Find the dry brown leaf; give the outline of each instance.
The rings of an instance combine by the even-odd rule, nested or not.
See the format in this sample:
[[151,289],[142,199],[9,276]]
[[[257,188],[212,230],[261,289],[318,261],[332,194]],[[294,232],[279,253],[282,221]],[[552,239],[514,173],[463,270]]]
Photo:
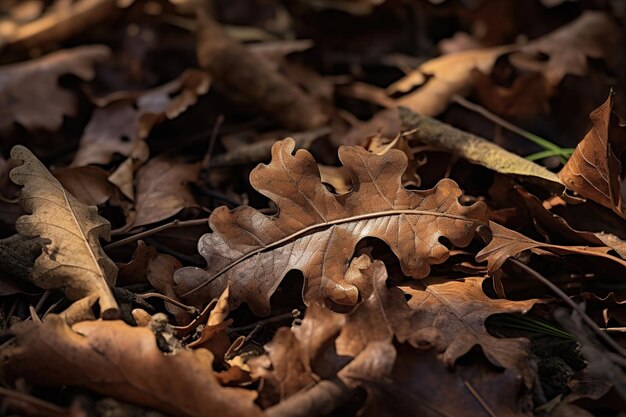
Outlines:
[[341,355],[355,356],[373,341],[398,339],[402,343],[407,342],[418,348],[434,347],[445,365],[452,367],[458,359],[476,346],[480,346],[487,359],[495,366],[515,370],[524,376],[524,380],[530,387],[532,376],[527,361],[529,343],[526,339],[498,338],[491,335],[484,326],[485,320],[495,314],[527,312],[538,300],[513,301],[502,299],[491,299],[485,295],[482,289],[483,278],[467,278],[459,281],[433,277],[415,281],[397,288],[386,288],[387,274],[384,264],[379,261],[370,262],[366,256],[357,259],[361,263],[358,267],[362,272],[354,282],[363,294],[363,304],[347,318],[336,341],[337,353]]
[[483,138],[455,128],[432,118],[415,113],[408,109],[401,107],[399,111],[404,129],[412,132],[411,137],[422,143],[450,152],[471,162],[503,174],[512,175],[533,182],[537,182],[554,191],[562,191],[564,188],[558,176],[544,167],[508,151],[496,144]]
[[91,80],[94,75],[94,65],[106,59],[110,54],[109,48],[102,45],[91,45],[78,47],[55,52],[33,60],[0,67],[0,126],[0,131],[9,128],[16,122],[30,130],[38,129],[55,130],[59,128],[63,122],[63,116],[75,116],[77,109],[77,99],[73,93],[59,86],[58,81],[63,74],[73,74],[84,80]]
[[98,297],[102,318],[113,318],[119,314],[119,309],[109,287],[115,284],[117,268],[104,252],[99,242],[99,238],[110,239],[110,223],[98,215],[96,207],[83,204],[65,190],[59,182],[29,150],[21,146],[15,146],[10,153],[14,160],[23,161],[23,164],[13,169],[10,174],[12,181],[19,185],[24,186],[19,197],[21,207],[28,214],[19,218],[16,223],[16,229],[22,235],[32,237],[42,237],[43,252],[35,261],[32,280],[38,286],[45,289],[65,287],[68,298],[75,300],[93,295]]
[[136,203],[136,215],[133,222],[133,228],[161,221],[173,216],[185,208],[196,206],[195,200],[189,188],[188,183],[197,180],[201,167],[199,163],[187,164],[160,157],[152,159],[137,172]]
[[297,130],[307,130],[316,128],[325,124],[328,118],[323,112],[320,104],[281,74],[275,70],[264,60],[260,60],[244,46],[228,37],[221,26],[200,6],[197,11],[198,21],[198,60],[201,66],[209,71],[214,78],[217,84],[221,85],[226,91],[235,92],[246,101],[256,106],[265,113],[281,123],[287,128]]
[[529,250],[538,254],[544,254],[547,252],[559,255],[583,255],[601,257],[617,263],[626,268],[626,261],[607,253],[612,249],[610,247],[570,246],[558,245],[539,242],[529,238],[520,233],[507,228],[494,222],[490,222],[489,227],[491,229],[492,239],[487,246],[480,251],[476,256],[476,260],[480,262],[487,261],[489,271],[493,272],[501,268],[509,257],[513,257],[524,251]]
[[384,379],[368,376],[367,372],[354,375],[370,393],[369,400],[360,414],[367,417],[388,417],[397,416],[420,417],[463,416],[479,416],[520,417],[533,415],[531,407],[520,398],[520,392],[523,388],[520,378],[513,370],[498,371],[484,363],[459,364],[452,373],[438,360],[434,351],[415,349],[406,345],[400,345],[397,350],[397,358],[389,377]]
[[108,181],[108,172],[101,168],[96,166],[86,166],[82,167],[67,168],[59,170],[55,170],[53,174],[65,189],[74,196],[81,202],[88,205],[98,205],[103,204],[113,197],[116,191],[116,187]]
[[[395,101],[397,105],[406,107],[417,113],[429,116],[436,116],[446,109],[454,95],[464,95],[470,92],[474,79],[472,74],[475,69],[485,73],[490,71],[496,59],[501,55],[512,50],[514,46],[502,46],[493,48],[472,50],[446,55],[428,60],[414,71],[388,87],[388,94],[409,93]],[[417,91],[409,92],[417,87]]]
[[612,210],[623,218],[626,218],[626,209],[623,205],[623,193],[620,176],[622,171],[620,156],[626,147],[626,127],[620,126],[618,118],[613,111],[613,94],[612,92],[606,102],[591,113],[592,127],[585,137],[578,145],[574,153],[559,173],[559,177],[568,188]]
[[301,150],[292,155],[295,143],[291,138],[275,143],[272,149],[272,162],[268,165],[259,165],[251,173],[250,182],[259,192],[274,201],[280,210],[277,216],[266,216],[248,205],[230,211],[224,206],[213,211],[209,221],[213,233],[204,235],[198,242],[199,251],[208,262],[208,270],[191,267],[178,270],[175,277],[178,295],[195,303],[202,303],[220,293],[226,286],[230,285],[232,309],[245,301],[256,313],[265,314],[269,313],[269,299],[287,272],[296,269],[302,271],[306,281],[303,297],[306,302],[329,299],[340,305],[355,305],[359,296],[358,290],[342,278],[358,242],[365,237],[375,237],[387,243],[400,261],[404,274],[420,279],[428,275],[431,264],[443,263],[449,257],[449,250],[438,240],[444,236],[454,245],[462,247],[470,243],[476,227],[486,221],[485,206],[481,203],[463,207],[458,200],[462,192],[452,180],[443,179],[434,189],[414,192],[403,189],[399,181],[407,166],[407,159],[403,152],[393,149],[382,155],[374,155],[359,147],[341,147],[338,156],[352,177],[353,191],[340,196],[330,193],[321,182],[316,162],[309,152]]
[[[587,10],[575,20],[546,35],[531,42],[520,49],[525,53],[544,54],[548,55],[549,60],[533,59],[529,69],[535,69],[538,65],[552,86],[557,86],[566,74],[584,76],[587,71],[587,62],[588,58],[612,60],[617,42],[619,29],[613,18],[604,12],[599,11]],[[513,56],[513,61],[515,66],[524,67],[525,62]]]
[[202,349],[194,351],[180,350],[173,354],[166,354],[159,350],[154,334],[149,329],[141,327],[131,327],[121,321],[89,321],[78,323],[69,328],[59,316],[51,315],[43,323],[27,322],[12,329],[16,337],[11,343],[5,344],[0,352],[2,363],[2,374],[8,378],[23,377],[35,384],[44,385],[68,385],[85,387],[104,395],[155,409],[173,416],[188,417],[204,417],[218,414],[222,416],[260,416],[262,412],[253,404],[256,392],[235,388],[221,388],[212,369],[213,357],[209,351]]
[[198,96],[205,94],[208,90],[210,81],[206,73],[198,70],[190,69],[174,80],[155,88],[142,92],[117,93],[108,98],[96,99],[96,103],[103,106],[95,111],[85,129],[72,165],[77,166],[92,164],[108,164],[116,153],[145,161],[148,157],[147,145],[143,142],[155,125],[167,119],[173,119],[197,101]]

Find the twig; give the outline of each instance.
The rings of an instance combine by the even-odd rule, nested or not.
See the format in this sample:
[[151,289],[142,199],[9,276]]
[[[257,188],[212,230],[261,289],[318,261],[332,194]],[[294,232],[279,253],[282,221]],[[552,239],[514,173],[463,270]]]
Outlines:
[[104,250],[108,250],[128,244],[152,235],[162,231],[167,230],[172,228],[189,227],[193,226],[200,225],[208,224],[208,218],[204,218],[202,219],[198,219],[183,221],[177,219],[169,223],[141,232],[120,240],[104,246]]
[[312,388],[297,393],[275,405],[264,410],[264,417],[296,417],[319,416],[325,416],[330,414],[354,397],[355,391],[351,389],[338,379],[332,380],[323,380],[316,384]]
[[224,117],[223,114],[219,114],[215,122],[211,135],[208,148],[201,165],[203,170],[207,170],[209,168],[210,164],[211,157],[213,152],[215,143],[218,135],[219,130],[224,121]]
[[464,384],[468,390],[472,395],[479,403],[487,413],[491,417],[497,417],[496,413],[493,410],[484,400],[477,390],[473,387],[469,381],[465,380],[464,379]]
[[39,311],[45,302],[48,298],[51,292],[50,290],[45,290],[35,307],[35,311],[39,312]]
[[48,402],[27,394],[1,387],[0,386],[0,396],[3,396],[14,399],[20,402],[29,403],[41,409],[44,409],[51,413],[50,415],[58,414],[60,416],[64,416],[69,414],[67,410],[56,405]]
[[585,311],[557,286],[542,275],[515,258],[509,258],[508,261],[523,270],[537,280],[545,285],[549,288],[574,310],[579,313],[582,319],[598,336],[602,340],[617,353],[625,357],[626,357],[626,353],[623,348],[608,335],[608,333],[601,331],[594,321],[585,313]]
[[274,323],[283,321],[289,319],[295,319],[301,317],[301,312],[297,309],[293,309],[290,313],[286,313],[265,319],[252,324],[235,328],[228,329],[227,332],[232,333],[237,333],[244,332],[250,329],[255,329],[255,328]]
[[159,293],[151,292],[150,293],[138,294],[136,295],[142,299],[155,298],[159,298],[167,302],[185,310],[192,314],[196,314],[199,312],[197,308],[193,306],[186,305],[174,299]]

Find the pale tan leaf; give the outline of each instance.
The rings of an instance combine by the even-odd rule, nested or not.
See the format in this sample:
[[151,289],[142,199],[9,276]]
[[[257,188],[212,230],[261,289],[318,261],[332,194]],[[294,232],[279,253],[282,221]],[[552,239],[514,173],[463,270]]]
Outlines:
[[110,223],[98,215],[96,207],[83,204],[65,190],[59,182],[29,150],[21,146],[15,146],[11,152],[11,157],[24,163],[10,171],[10,177],[16,184],[24,186],[19,197],[21,207],[28,214],[19,218],[16,223],[16,229],[22,235],[31,237],[40,236],[44,241],[43,252],[35,261],[32,280],[36,285],[47,289],[65,287],[67,296],[74,300],[93,295],[98,297],[102,318],[113,318],[119,314],[119,309],[109,287],[114,285],[118,269],[102,250],[99,238],[110,239]]
[[3,376],[12,378],[21,377],[40,385],[65,385],[85,387],[110,397],[156,409],[173,416],[188,417],[204,417],[218,414],[225,417],[244,416],[261,416],[261,411],[253,404],[256,392],[237,388],[221,388],[213,371],[213,355],[203,348],[195,351],[181,350],[167,355],[159,349],[154,334],[146,327],[131,327],[121,321],[88,321],[69,326],[58,316],[51,315],[42,323],[27,322],[12,329],[17,338],[0,351]]
[[261,193],[275,202],[279,209],[278,216],[267,216],[252,208],[244,206],[231,211],[222,206],[211,213],[210,222],[213,233],[204,235],[198,243],[199,250],[208,262],[208,270],[193,267],[180,269],[175,276],[179,294],[195,303],[201,303],[218,295],[226,286],[230,285],[231,309],[246,301],[256,313],[266,314],[269,310],[269,298],[287,273],[294,269],[302,271],[306,281],[303,295],[305,302],[328,299],[340,305],[355,305],[359,296],[358,289],[342,279],[359,240],[368,237],[375,237],[387,243],[399,259],[404,274],[420,279],[428,275],[431,264],[443,263],[449,257],[449,250],[438,240],[444,236],[454,245],[461,247],[471,243],[476,227],[486,221],[485,206],[481,203],[463,207],[458,200],[462,192],[452,180],[442,180],[433,190],[409,191],[401,186],[401,177],[408,165],[405,153],[393,149],[382,155],[374,155],[359,147],[342,147],[339,151],[340,159],[352,178],[353,192],[338,196],[330,193],[321,182],[317,165],[311,154],[303,149],[292,155],[295,144],[291,138],[277,143],[272,147],[272,162],[268,165],[259,165],[250,175],[251,184]]

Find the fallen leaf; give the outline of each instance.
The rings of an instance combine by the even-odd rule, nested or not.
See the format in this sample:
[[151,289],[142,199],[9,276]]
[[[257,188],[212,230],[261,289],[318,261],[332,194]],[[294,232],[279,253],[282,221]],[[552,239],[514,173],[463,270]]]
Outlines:
[[30,130],[43,129],[52,131],[59,128],[63,122],[63,116],[74,116],[77,111],[77,99],[72,92],[61,87],[58,83],[59,77],[65,74],[73,74],[84,80],[91,80],[94,76],[94,65],[108,58],[110,54],[109,48],[102,45],[93,45],[73,48],[51,53],[42,57],[28,61],[0,67],[0,106],[3,110],[0,114],[0,131],[11,127],[15,122]]
[[389,86],[387,90],[390,95],[402,93],[408,93],[396,100],[396,105],[406,107],[414,112],[429,116],[435,116],[446,110],[454,95],[464,95],[470,92],[474,81],[473,71],[478,70],[485,73],[490,71],[496,59],[501,55],[514,49],[513,45],[492,48],[471,50],[437,57],[427,61],[411,73]]
[[411,132],[410,137],[422,143],[450,152],[471,162],[503,174],[512,175],[533,182],[537,182],[554,191],[560,191],[564,188],[558,176],[540,165],[528,160],[508,151],[496,144],[483,138],[455,128],[432,118],[415,113],[408,109],[401,107],[399,111],[404,129]]
[[623,205],[623,193],[620,176],[622,169],[621,163],[619,158],[626,146],[626,127],[619,125],[619,120],[613,111],[613,92],[604,104],[592,112],[590,116],[593,126],[576,148],[573,154],[559,173],[559,177],[567,187],[584,197],[592,200],[612,210],[620,216],[626,218],[626,209]]
[[583,255],[601,257],[617,263],[626,268],[626,261],[607,253],[612,249],[610,247],[572,246],[558,245],[539,242],[529,238],[520,233],[493,222],[489,222],[489,228],[491,229],[492,239],[487,246],[480,251],[476,256],[476,260],[480,262],[488,261],[488,269],[491,273],[501,268],[509,257],[513,257],[524,251],[529,250],[538,254],[544,254],[547,252],[559,255]]
[[[535,69],[538,65],[552,86],[558,85],[566,74],[584,76],[587,72],[587,62],[589,58],[610,60],[615,52],[619,28],[612,17],[602,11],[586,10],[575,20],[546,35],[528,43],[520,49],[523,53],[544,54],[548,56],[547,60],[533,57],[530,68]],[[517,67],[528,67],[523,60],[512,58]]]
[[16,223],[16,229],[22,235],[30,237],[40,237],[44,240],[42,253],[35,261],[31,282],[44,289],[66,287],[66,295],[71,299],[75,300],[93,295],[98,297],[102,318],[115,318],[119,313],[119,309],[110,289],[115,283],[118,268],[105,254],[99,242],[99,238],[110,239],[110,223],[98,215],[96,207],[84,205],[65,190],[59,182],[29,150],[21,146],[14,146],[10,157],[24,163],[10,171],[10,177],[16,184],[24,186],[19,197],[21,207],[28,214],[19,218]]
[[191,68],[177,78],[158,87],[142,92],[128,92],[116,93],[110,97],[94,100],[103,107],[96,109],[85,129],[72,163],[73,166],[82,166],[92,164],[109,164],[115,153],[127,156],[133,155],[144,162],[148,157],[148,149],[143,141],[157,124],[167,119],[173,119],[197,101],[198,96],[205,94],[209,90],[210,80],[206,73]]
[[[532,375],[528,363],[529,341],[523,338],[498,338],[490,335],[484,324],[488,317],[495,314],[527,312],[539,300],[512,301],[504,299],[492,299],[486,296],[482,289],[483,278],[472,277],[459,280],[431,277],[411,282],[398,288],[387,288],[387,270],[382,262],[374,261],[370,266],[367,261],[360,267],[363,273],[355,284],[363,291],[363,302],[354,313],[348,316],[336,341],[338,355],[356,356],[370,342],[380,340],[392,341],[393,336],[402,343],[407,342],[419,349],[434,347],[446,367],[453,367],[456,361],[476,346],[480,346],[484,354],[493,365],[503,368],[516,370],[528,385],[532,385]],[[368,259],[362,256],[360,260]]]
[[180,350],[175,353],[166,354],[159,350],[154,334],[146,327],[131,327],[121,321],[88,321],[69,326],[58,316],[50,315],[41,323],[27,322],[12,329],[16,338],[0,350],[3,376],[10,378],[23,377],[37,385],[67,385],[85,387],[104,395],[155,409],[173,416],[188,417],[202,417],[218,413],[223,416],[260,416],[261,412],[254,404],[255,392],[237,388],[224,388],[219,385],[212,369],[213,357],[209,351],[201,349],[194,351]]
[[65,189],[74,196],[81,202],[87,205],[100,205],[105,203],[111,199],[116,191],[116,187],[108,181],[108,172],[101,168],[96,166],[79,167],[67,168],[59,170],[55,170],[53,174]]
[[147,164],[140,168],[136,175],[137,184],[136,191],[136,214],[132,226],[136,227],[161,221],[173,216],[185,208],[197,206],[187,183],[197,180],[201,167],[199,163],[187,164],[159,157],[150,159]]
[[486,221],[485,206],[481,203],[463,207],[458,201],[461,191],[453,181],[443,179],[431,190],[409,192],[401,186],[400,179],[407,166],[406,156],[400,151],[392,150],[383,155],[374,155],[359,147],[342,147],[339,151],[339,158],[352,176],[353,192],[339,196],[331,194],[321,182],[316,163],[311,154],[301,149],[292,156],[295,144],[292,138],[275,143],[272,149],[272,163],[257,166],[250,175],[251,184],[262,194],[274,201],[279,209],[279,215],[271,217],[245,205],[230,212],[225,206],[214,210],[209,221],[213,233],[204,235],[198,243],[199,251],[207,260],[208,270],[191,267],[176,271],[177,292],[180,296],[195,303],[201,303],[221,292],[226,286],[230,285],[232,309],[245,301],[255,313],[269,313],[269,298],[288,271],[295,269],[302,270],[306,280],[303,298],[307,304],[314,300],[329,299],[340,305],[354,305],[358,299],[358,290],[342,278],[358,242],[365,237],[375,237],[387,243],[400,261],[404,274],[420,279],[428,275],[431,264],[443,263],[449,255],[448,249],[438,240],[444,235],[453,245],[463,247],[471,242],[476,227]]
[[287,128],[297,130],[307,130],[316,128],[325,124],[328,118],[323,112],[319,103],[274,69],[264,60],[260,60],[244,46],[227,36],[220,24],[213,19],[201,5],[197,10],[198,26],[198,61],[201,67],[206,68],[214,78],[216,83],[221,86],[227,91],[233,91],[268,115],[281,123]]
[[518,375],[513,370],[498,371],[484,363],[478,362],[457,365],[455,372],[450,372],[437,358],[434,349],[424,350],[415,349],[407,345],[402,345],[397,348],[397,357],[390,376],[386,379],[368,378],[367,374],[360,376],[361,384],[368,389],[371,394],[361,415],[368,416],[412,416],[429,417],[452,416],[492,416],[513,417],[530,416],[532,408],[520,398],[520,393],[523,389],[522,383]]

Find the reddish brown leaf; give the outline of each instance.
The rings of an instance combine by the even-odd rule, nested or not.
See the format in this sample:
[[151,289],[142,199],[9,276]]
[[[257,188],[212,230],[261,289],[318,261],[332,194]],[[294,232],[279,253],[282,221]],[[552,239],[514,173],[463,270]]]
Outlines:
[[108,181],[108,172],[101,168],[94,166],[68,168],[54,171],[53,175],[57,178],[62,185],[66,189],[81,202],[88,205],[98,205],[106,203],[116,192],[116,187]]
[[206,350],[187,351],[182,350],[172,354],[165,354],[159,350],[153,333],[147,328],[131,327],[120,321],[89,321],[78,323],[69,328],[59,316],[51,315],[43,323],[27,322],[12,329],[17,337],[0,351],[2,362],[2,374],[8,378],[23,377],[32,382],[41,385],[69,385],[86,387],[101,394],[159,410],[172,416],[189,417],[203,417],[218,412],[222,416],[255,416],[262,414],[253,403],[256,393],[244,389],[220,387],[212,368],[213,356]]
[[250,182],[260,192],[274,201],[280,210],[280,215],[269,217],[246,205],[231,211],[223,206],[211,213],[210,222],[213,233],[205,235],[198,242],[199,250],[208,262],[208,269],[184,268],[176,272],[177,291],[183,297],[200,304],[230,286],[232,308],[246,301],[255,312],[266,314],[269,310],[269,298],[288,271],[295,269],[301,270],[306,278],[304,302],[327,299],[342,305],[354,305],[358,299],[358,290],[343,279],[349,261],[358,242],[365,237],[376,237],[387,243],[398,257],[404,273],[417,279],[427,276],[431,265],[444,262],[449,255],[448,249],[438,241],[443,235],[456,246],[465,246],[472,240],[475,228],[486,221],[485,206],[481,203],[463,207],[458,201],[461,191],[452,180],[443,180],[432,190],[410,192],[401,186],[400,179],[407,166],[407,159],[403,152],[392,149],[383,155],[374,155],[359,147],[342,147],[339,151],[340,159],[352,177],[353,191],[340,196],[332,195],[321,182],[316,163],[310,153],[301,149],[293,156],[294,140],[289,139],[276,143],[272,149],[272,162],[268,165],[260,165],[251,173]]
[[622,187],[620,177],[622,169],[619,158],[626,146],[626,128],[619,125],[619,120],[613,112],[613,95],[612,93],[604,104],[592,112],[590,116],[593,126],[582,141],[578,145],[574,153],[558,175],[566,186],[584,197],[592,200],[612,210],[623,218],[626,218],[626,209],[623,205]]
[[0,130],[8,129],[15,122],[31,130],[37,129],[54,130],[58,129],[63,121],[63,116],[75,116],[77,109],[77,99],[73,93],[59,86],[58,81],[63,74],[73,74],[87,81],[95,76],[93,68],[96,63],[105,60],[111,52],[107,47],[100,45],[92,45],[73,48],[52,53],[30,61],[0,67]]

